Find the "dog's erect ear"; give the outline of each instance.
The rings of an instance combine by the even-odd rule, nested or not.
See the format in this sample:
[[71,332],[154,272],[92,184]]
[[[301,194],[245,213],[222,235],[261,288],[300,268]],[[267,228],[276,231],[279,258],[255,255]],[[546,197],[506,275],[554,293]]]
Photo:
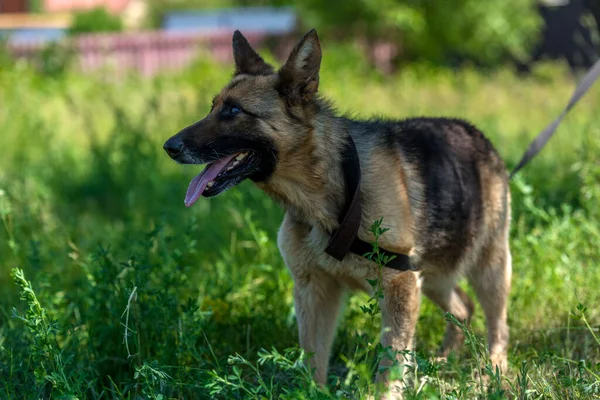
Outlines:
[[285,65],[280,69],[279,74],[280,79],[279,88],[280,93],[285,97],[293,104],[297,104],[310,101],[317,92],[319,83],[319,73],[322,55],[319,40],[316,31],[313,29],[307,33],[293,49]]
[[274,72],[273,68],[262,59],[250,45],[246,38],[242,35],[240,31],[236,30],[233,35],[232,41],[233,53],[236,69],[234,75],[244,74],[257,75],[266,75],[273,74]]

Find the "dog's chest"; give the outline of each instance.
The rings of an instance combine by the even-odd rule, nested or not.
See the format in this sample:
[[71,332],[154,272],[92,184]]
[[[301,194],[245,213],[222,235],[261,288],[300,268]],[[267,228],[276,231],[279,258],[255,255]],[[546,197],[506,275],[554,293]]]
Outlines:
[[354,289],[369,290],[367,279],[374,279],[378,274],[378,264],[352,253],[347,254],[343,261],[339,261],[328,255],[325,251],[330,239],[329,233],[317,227],[305,227],[301,229],[295,224],[286,218],[279,233],[278,241],[280,250],[293,276],[310,276],[314,270],[318,269],[338,279]]

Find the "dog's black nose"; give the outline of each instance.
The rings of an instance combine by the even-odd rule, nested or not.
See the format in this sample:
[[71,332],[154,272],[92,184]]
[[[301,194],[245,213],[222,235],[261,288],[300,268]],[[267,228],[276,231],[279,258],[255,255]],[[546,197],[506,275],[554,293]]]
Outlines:
[[173,137],[168,140],[165,143],[163,147],[166,152],[172,157],[174,157],[181,153],[181,152],[183,148],[183,141],[177,137]]

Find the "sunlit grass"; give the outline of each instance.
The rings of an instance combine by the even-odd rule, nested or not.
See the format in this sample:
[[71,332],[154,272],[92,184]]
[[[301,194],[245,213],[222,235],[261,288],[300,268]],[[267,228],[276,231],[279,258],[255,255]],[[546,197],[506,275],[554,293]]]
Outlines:
[[[349,365],[345,360],[355,353],[362,334],[376,336],[360,306],[368,302],[368,296],[352,295],[341,322],[334,348],[329,392],[323,392],[308,381],[297,351],[283,351],[297,345],[290,279],[276,247],[275,236],[283,211],[249,182],[213,200],[204,200],[189,210],[182,205],[185,188],[198,168],[177,166],[161,151],[163,141],[179,129],[206,115],[212,95],[228,81],[231,70],[201,61],[191,70],[146,81],[136,77],[86,76],[70,73],[57,77],[42,77],[23,67],[0,70],[0,150],[0,398],[38,398],[71,394],[83,398],[162,398],[251,397],[247,391],[272,398],[316,397],[359,397],[374,390],[368,384],[371,365]],[[598,397],[600,349],[591,332],[598,336],[600,290],[599,261],[600,224],[597,203],[600,193],[600,91],[594,88],[566,120],[543,153],[512,184],[514,220],[512,231],[514,275],[509,314],[512,336],[508,380],[490,388],[489,397]],[[532,76],[520,77],[508,70],[486,73],[468,69],[452,71],[412,65],[387,78],[370,70],[351,48],[326,48],[321,80],[321,94],[334,100],[341,112],[366,117],[402,118],[423,115],[439,115],[467,118],[490,137],[510,167],[517,162],[529,141],[563,109],[575,83],[560,66],[541,66]],[[424,300],[417,336],[418,375],[408,395],[420,398],[472,398],[481,390],[477,354],[467,351],[442,366],[428,360],[439,345],[445,322],[443,313]],[[12,267],[24,270],[18,285],[27,287],[29,279],[48,320],[57,322],[49,350],[27,323],[13,317],[11,308],[26,309],[10,276]],[[480,309],[471,326],[478,339],[486,334]],[[129,357],[123,338],[126,309],[129,303],[128,342],[133,357]]]

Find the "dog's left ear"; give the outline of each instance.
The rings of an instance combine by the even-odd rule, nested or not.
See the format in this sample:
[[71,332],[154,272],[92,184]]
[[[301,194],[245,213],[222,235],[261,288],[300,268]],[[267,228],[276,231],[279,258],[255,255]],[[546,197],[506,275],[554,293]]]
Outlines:
[[307,33],[293,49],[286,63],[279,71],[279,91],[290,103],[295,104],[305,103],[311,100],[318,90],[319,80],[319,73],[322,55],[319,41],[316,30],[313,29]]
[[247,40],[238,29],[233,34],[232,42],[233,52],[236,67],[234,75],[244,74],[255,75],[269,75],[274,73],[273,68],[260,57],[256,51],[252,48]]

